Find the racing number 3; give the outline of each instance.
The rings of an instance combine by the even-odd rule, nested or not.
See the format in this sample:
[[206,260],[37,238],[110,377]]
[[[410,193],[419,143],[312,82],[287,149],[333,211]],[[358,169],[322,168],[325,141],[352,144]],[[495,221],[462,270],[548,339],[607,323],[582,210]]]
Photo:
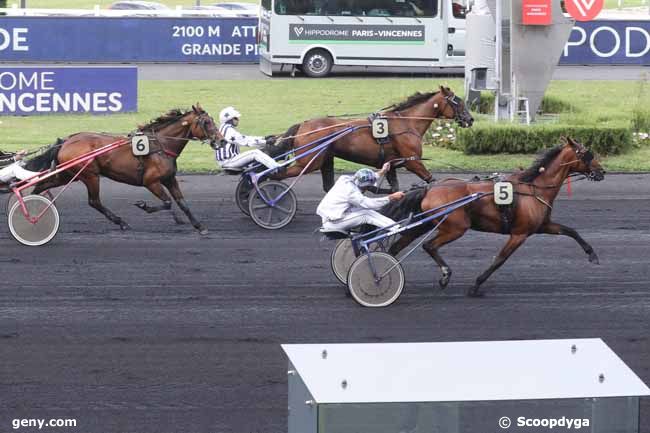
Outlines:
[[378,118],[373,120],[372,125],[372,134],[374,138],[384,138],[388,137],[389,133],[388,128],[388,119],[384,118]]
[[514,198],[514,189],[512,183],[508,182],[496,182],[494,185],[494,200],[495,204],[500,205],[512,205]]

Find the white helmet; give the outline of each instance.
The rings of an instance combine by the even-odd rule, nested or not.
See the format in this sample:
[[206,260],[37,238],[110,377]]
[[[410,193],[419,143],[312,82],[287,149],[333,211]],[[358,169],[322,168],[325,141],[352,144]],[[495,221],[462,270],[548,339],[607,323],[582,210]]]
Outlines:
[[229,106],[221,110],[219,115],[220,123],[223,124],[233,119],[234,118],[240,118],[241,114],[233,107]]

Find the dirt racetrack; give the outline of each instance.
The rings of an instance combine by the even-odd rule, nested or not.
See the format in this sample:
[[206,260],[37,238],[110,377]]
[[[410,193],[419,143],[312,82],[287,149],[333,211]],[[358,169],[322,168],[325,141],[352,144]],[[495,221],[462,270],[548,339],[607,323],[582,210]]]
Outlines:
[[[331,273],[328,259],[333,243],[312,233],[320,224],[313,211],[322,195],[319,176],[309,176],[298,185],[299,213],[293,223],[281,231],[262,231],[236,209],[233,199],[237,176],[183,176],[181,185],[195,214],[210,228],[210,234],[202,238],[187,225],[177,227],[167,213],[148,215],[130,204],[140,199],[155,200],[147,191],[103,181],[103,203],[129,222],[134,230],[123,233],[86,204],[85,190],[79,184],[65,194],[59,204],[62,221],[60,234],[46,247],[30,248],[16,244],[3,221],[0,231],[0,431],[10,431],[13,418],[77,418],[77,433],[221,433],[286,433],[286,361],[279,343],[440,341],[602,337],[646,383],[650,382],[650,175],[610,175],[601,183],[581,182],[574,184],[574,198],[557,200],[554,219],[577,229],[599,254],[601,265],[592,265],[577,244],[567,237],[533,236],[485,285],[489,293],[484,299],[468,299],[462,294],[505,241],[505,236],[471,233],[441,251],[455,272],[446,292],[431,288],[439,273],[427,255],[420,250],[405,263],[407,282],[404,294],[393,307],[378,310],[362,308],[346,297]],[[642,400],[641,432],[650,432],[650,399]],[[497,431],[497,415],[486,423],[487,431]],[[403,187],[411,178],[401,173]]]

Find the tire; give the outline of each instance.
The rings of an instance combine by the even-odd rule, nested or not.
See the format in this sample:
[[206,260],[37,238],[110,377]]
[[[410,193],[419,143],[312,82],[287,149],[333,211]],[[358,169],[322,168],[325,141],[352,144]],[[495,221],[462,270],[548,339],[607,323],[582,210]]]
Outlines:
[[[6,206],[6,215],[9,215],[9,212],[13,206],[18,200],[13,192],[11,192],[7,201]],[[40,193],[51,201],[52,201],[54,197],[49,190]],[[23,190],[22,195],[25,196],[31,195],[34,187]]]
[[[330,261],[332,271],[337,279],[339,281],[346,286],[346,296],[351,296],[347,284],[349,271],[352,265],[357,258],[352,245],[352,241],[348,238],[338,241],[331,254]],[[370,245],[370,251],[384,251],[383,245],[381,242],[377,242]]]
[[[403,268],[396,258],[386,253],[380,252],[372,252],[360,256],[355,260],[350,269],[348,276],[348,287],[354,299],[361,305],[367,307],[385,307],[390,305],[398,299],[402,292],[405,284],[405,280]],[[383,276],[379,281],[375,281],[375,277],[370,264],[371,259],[378,276]]]
[[305,75],[314,78],[321,78],[327,76],[331,71],[333,64],[332,56],[326,51],[322,49],[316,49],[307,53],[302,64],[302,69]]
[[22,198],[30,217],[36,217],[40,215],[39,219],[35,222],[29,221],[23,213],[21,203],[16,201],[9,211],[8,218],[8,223],[10,231],[13,237],[20,243],[27,246],[38,246],[46,244],[54,238],[58,231],[59,227],[59,215],[58,211],[53,203],[45,197],[38,195],[30,195]]
[[236,188],[235,194],[235,198],[237,205],[242,212],[243,213],[248,216],[250,215],[249,208],[249,200],[252,189],[253,191],[253,186],[248,176],[242,176]]
[[[290,223],[296,215],[297,209],[297,199],[295,193],[291,190],[287,184],[279,181],[268,181],[258,185],[258,189],[251,192],[249,203],[249,213],[254,222],[259,226],[266,229],[273,230],[281,229]],[[281,196],[283,197],[273,206],[269,206],[265,200],[260,196],[260,192],[269,200],[273,200]]]
[[351,294],[347,286],[347,279],[350,267],[356,258],[352,244],[351,239],[343,239],[338,241],[331,254],[330,263],[331,261],[331,268],[338,281],[345,285],[345,293],[347,297],[351,297]]

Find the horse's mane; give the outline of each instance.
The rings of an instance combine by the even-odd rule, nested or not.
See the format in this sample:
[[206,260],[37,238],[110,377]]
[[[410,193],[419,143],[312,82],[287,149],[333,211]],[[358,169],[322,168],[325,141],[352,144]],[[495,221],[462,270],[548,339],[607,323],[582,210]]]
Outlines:
[[541,153],[534,162],[532,166],[525,170],[519,175],[519,179],[523,182],[531,182],[535,180],[541,173],[540,168],[547,166],[551,162],[557,157],[564,147],[563,145],[557,145],[557,146],[546,150]]
[[159,128],[167,124],[174,122],[178,120],[190,112],[192,110],[186,110],[178,108],[174,108],[154,119],[143,125],[139,125],[138,128],[143,131],[151,130],[155,128]]
[[399,103],[392,106],[388,111],[392,112],[405,110],[421,103],[427,100],[439,92],[437,91],[435,92],[429,92],[425,93],[417,92],[408,97],[405,101]]

